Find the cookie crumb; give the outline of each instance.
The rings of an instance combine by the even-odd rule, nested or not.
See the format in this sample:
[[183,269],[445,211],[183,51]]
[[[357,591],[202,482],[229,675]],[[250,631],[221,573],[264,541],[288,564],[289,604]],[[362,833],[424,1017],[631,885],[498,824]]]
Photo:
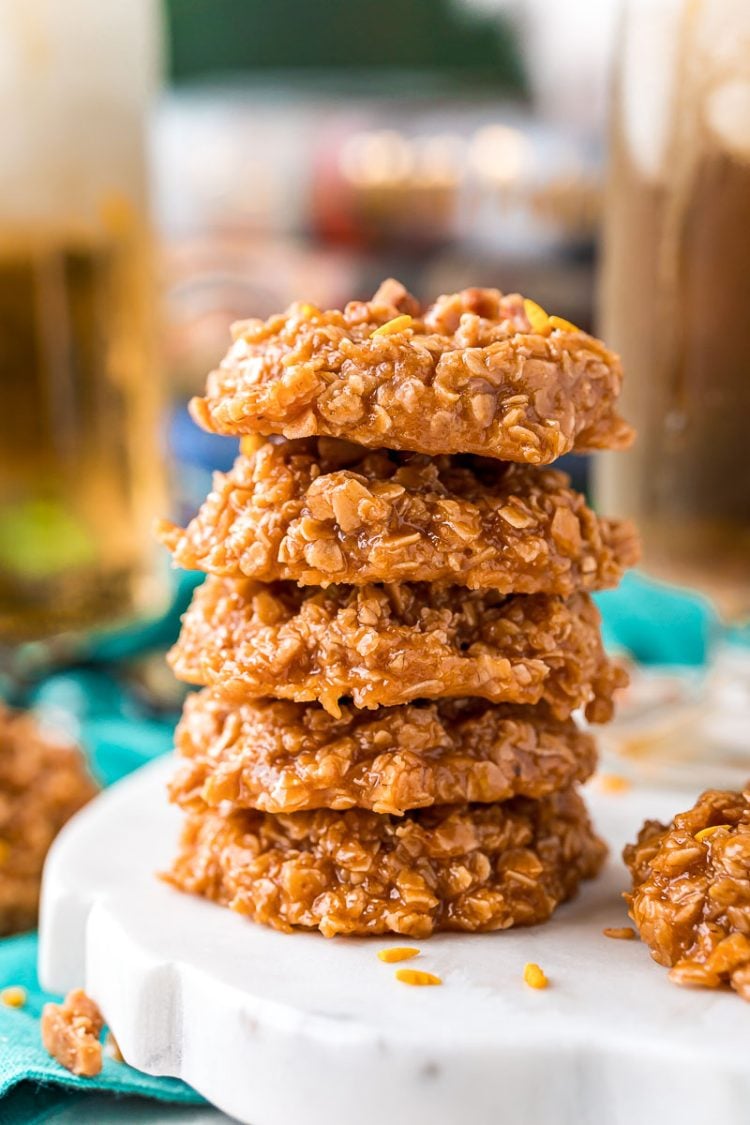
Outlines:
[[441,978],[431,973],[412,969],[400,969],[395,972],[396,979],[406,984],[416,986],[429,986],[440,985],[443,983]]
[[402,314],[388,321],[380,326],[370,333],[371,338],[382,336],[387,336],[402,332],[411,327],[413,323],[412,315]]
[[83,1077],[93,1077],[99,1074],[102,1068],[102,1045],[99,1038],[105,1023],[97,1004],[83,990],[78,989],[68,993],[62,1004],[48,1003],[43,1010],[41,1020],[42,1043],[50,1055],[73,1074]]
[[530,987],[538,990],[547,988],[549,983],[547,976],[538,964],[534,963],[527,963],[524,968],[523,977],[525,983]]
[[394,947],[378,951],[377,955],[378,959],[386,963],[392,963],[401,961],[411,959],[419,955],[420,951],[417,947]]
[[608,938],[624,940],[633,940],[636,936],[635,930],[628,925],[623,927],[605,927],[602,931],[603,935]]
[[711,826],[702,829],[695,833],[695,839],[702,842],[710,838],[717,833],[724,830],[731,831],[731,825],[727,824],[721,824],[717,825]]
[[112,1058],[113,1060],[121,1063],[125,1062],[124,1058],[122,1054],[116,1039],[111,1030],[108,1030],[105,1039],[105,1050],[108,1056]]
[[20,1008],[24,1006],[26,1002],[27,996],[26,990],[20,986],[10,986],[3,989],[0,993],[0,999],[4,1005],[14,1008]]
[[570,321],[566,319],[553,314],[548,317],[547,323],[550,329],[556,329],[562,331],[579,334],[583,331]]
[[530,325],[532,332],[542,333],[546,331],[549,323],[549,316],[542,306],[531,299],[527,298],[523,300],[523,308]]

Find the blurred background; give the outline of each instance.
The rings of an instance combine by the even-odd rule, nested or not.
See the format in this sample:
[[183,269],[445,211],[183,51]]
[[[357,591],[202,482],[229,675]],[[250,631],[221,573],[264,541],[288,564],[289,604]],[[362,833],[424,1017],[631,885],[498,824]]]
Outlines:
[[268,6],[233,0],[174,0],[166,9],[171,80],[154,112],[152,135],[154,216],[161,237],[165,364],[172,389],[195,390],[225,346],[229,322],[249,314],[267,316],[301,295],[326,308],[372,292],[390,274],[424,297],[474,284],[524,291],[579,324],[592,325],[597,231],[601,215],[607,85],[617,4],[557,4],[492,0],[421,0],[353,5],[341,0],[310,6],[287,0]]
[[[182,596],[148,530],[156,514],[187,520],[210,487],[210,470],[231,465],[236,443],[201,433],[185,409],[226,349],[231,321],[274,313],[299,297],[325,307],[368,295],[390,274],[424,298],[471,284],[519,290],[573,323],[602,333],[626,361],[625,411],[641,435],[633,453],[596,462],[566,457],[566,469],[609,513],[635,515],[644,530],[646,575],[602,600],[609,638],[640,663],[700,668],[718,641],[739,633],[750,609],[750,483],[744,446],[750,379],[740,331],[750,296],[750,9],[742,0],[386,0],[379,1],[135,0],[0,0],[0,382],[0,682],[14,695],[51,667],[96,659],[137,655],[127,671],[148,705],[172,707],[176,689],[159,659],[144,660],[142,626],[173,610],[153,644],[168,640]],[[730,705],[747,715],[749,674],[731,675]],[[696,693],[683,677],[660,682],[655,698]],[[650,583],[652,577],[680,587],[680,597]]]
[[[186,519],[208,489],[208,470],[232,463],[234,443],[200,434],[184,406],[226,349],[231,321],[251,315],[265,317],[302,297],[326,308],[370,293],[391,274],[425,297],[471,284],[523,290],[585,328],[592,324],[597,231],[601,220],[606,92],[617,6],[488,0],[391,0],[381,3],[226,0],[134,0],[1,2],[0,105],[5,143],[0,172],[0,369],[7,408],[0,426],[0,640],[16,644],[157,611],[165,596],[148,534],[149,522],[159,510]],[[162,448],[149,441],[157,425]]]
[[[64,820],[94,792],[86,769],[104,786],[169,748],[183,693],[163,659],[199,576],[172,571],[150,528],[156,516],[188,521],[211,487],[211,471],[231,466],[237,443],[199,431],[185,408],[227,348],[232,321],[275,313],[297,298],[328,308],[371,295],[382,279],[395,275],[423,300],[470,285],[522,292],[550,311],[602,336],[622,354],[626,376],[621,408],[639,435],[630,453],[563,460],[576,486],[607,514],[634,516],[644,534],[643,568],[598,598],[606,642],[632,670],[616,719],[599,737],[614,793],[642,780],[691,791],[684,808],[705,785],[743,786],[750,773],[750,484],[746,432],[750,409],[750,362],[743,335],[750,304],[750,2],[744,0],[128,0],[0,0],[0,934],[32,925],[45,851]],[[25,1011],[0,1010],[5,1080],[16,1066],[16,1110],[3,1098],[2,1120],[82,1120],[77,1095],[37,1087],[46,1065],[35,1020],[45,999],[36,982],[34,936],[0,942],[0,983],[26,988]],[[123,1103],[123,1119],[157,1121],[152,1102],[140,1114]],[[20,889],[26,909],[21,922],[7,913]],[[86,1120],[106,1120],[93,1100]]]

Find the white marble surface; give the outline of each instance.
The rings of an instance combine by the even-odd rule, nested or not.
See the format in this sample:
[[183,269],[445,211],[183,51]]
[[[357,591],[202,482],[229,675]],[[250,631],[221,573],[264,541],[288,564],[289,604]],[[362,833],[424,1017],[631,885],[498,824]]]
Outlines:
[[[411,965],[437,972],[445,981],[441,988],[416,989],[401,985],[375,955],[389,940],[324,939],[316,934],[280,935],[206,902],[178,894],[153,876],[170,859],[180,819],[163,797],[171,762],[162,760],[109,790],[75,818],[58,839],[47,865],[42,908],[40,968],[43,985],[58,992],[84,984],[101,1006],[128,1061],[146,1072],[181,1076],[227,1113],[253,1125],[383,1125],[459,1125],[655,1125],[678,1120],[684,1125],[747,1125],[750,1102],[750,1007],[731,994],[677,989],[639,943],[607,940],[600,930],[627,923],[620,893],[627,883],[619,850],[646,816],[669,816],[690,802],[691,795],[658,790],[589,794],[597,824],[614,849],[607,872],[543,927],[482,936],[445,935],[418,942],[423,955]],[[552,982],[546,991],[531,991],[520,979],[526,961],[540,962]]]

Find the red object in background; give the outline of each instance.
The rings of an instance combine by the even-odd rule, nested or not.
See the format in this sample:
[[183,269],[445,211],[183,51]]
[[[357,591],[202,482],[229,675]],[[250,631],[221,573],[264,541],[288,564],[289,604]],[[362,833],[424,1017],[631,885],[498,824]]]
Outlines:
[[357,214],[356,201],[351,183],[342,176],[340,162],[341,148],[359,122],[336,121],[324,132],[319,146],[314,153],[310,184],[310,211],[309,224],[312,235],[325,243],[358,247],[367,243],[367,237]]

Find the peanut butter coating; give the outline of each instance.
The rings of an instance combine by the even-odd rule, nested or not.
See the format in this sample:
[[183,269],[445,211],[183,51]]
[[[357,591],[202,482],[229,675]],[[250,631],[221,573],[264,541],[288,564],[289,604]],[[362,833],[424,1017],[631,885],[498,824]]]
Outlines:
[[567,597],[577,591],[611,588],[638,559],[638,537],[630,522],[598,518],[561,472],[474,458],[452,458],[373,451],[332,439],[264,442],[251,456],[240,456],[229,474],[215,474],[213,491],[185,530],[163,521],[158,532],[179,566],[231,578],[251,578],[262,581],[292,580],[304,585],[354,584],[425,581],[497,590],[502,593],[550,593]]
[[238,701],[265,696],[302,702],[317,700],[333,715],[340,714],[340,701],[347,696],[359,707],[393,706],[419,699],[474,696],[494,702],[534,704],[545,701],[556,718],[565,719],[582,705],[593,722],[610,718],[613,692],[626,681],[625,673],[605,657],[599,634],[599,613],[587,594],[578,594],[567,600],[543,595],[504,597],[493,591],[469,591],[422,584],[354,587],[300,588],[290,583],[239,583],[210,576],[196,592],[169,660],[176,675],[185,681],[219,688],[226,697]]
[[467,699],[405,705],[371,712],[344,705],[340,719],[334,718],[318,705],[268,700],[230,704],[219,694],[204,690],[188,698],[175,740],[181,760],[170,789],[172,800],[199,814],[208,808],[255,809],[278,814],[320,808],[343,810],[355,807],[398,816],[410,809],[438,804],[489,803],[518,796],[541,797],[589,777],[594,768],[596,757],[593,737],[579,730],[573,721],[559,722],[540,710]]
[[209,375],[205,396],[192,400],[193,417],[205,428],[221,434],[282,434],[289,438],[317,436],[341,437],[369,447],[414,451],[432,455],[468,453],[538,465],[547,464],[567,452],[626,447],[634,435],[614,409],[622,378],[619,358],[596,339],[572,326],[534,332],[519,294],[505,295],[494,289],[470,289],[441,297],[424,309],[397,281],[387,280],[369,302],[352,301],[342,310],[323,311],[301,302],[266,321],[252,320],[235,325],[235,340],[219,368]]

